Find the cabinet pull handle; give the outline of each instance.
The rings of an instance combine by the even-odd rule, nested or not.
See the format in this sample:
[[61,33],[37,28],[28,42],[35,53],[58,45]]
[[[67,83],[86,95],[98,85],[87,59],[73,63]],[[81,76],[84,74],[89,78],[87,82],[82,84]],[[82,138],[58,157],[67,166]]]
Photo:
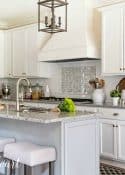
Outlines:
[[113,123],[113,128],[116,128],[114,127],[118,128],[118,125],[114,125]]
[[120,68],[120,71],[124,70],[122,69],[124,68]]
[[26,75],[26,73],[22,73],[22,75]]
[[120,114],[118,113],[113,113],[113,116],[118,116]]

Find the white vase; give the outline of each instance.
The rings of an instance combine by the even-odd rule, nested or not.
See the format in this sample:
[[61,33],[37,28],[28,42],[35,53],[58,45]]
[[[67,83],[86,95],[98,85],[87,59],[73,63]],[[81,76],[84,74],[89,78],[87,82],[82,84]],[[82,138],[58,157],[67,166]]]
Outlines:
[[113,106],[118,106],[119,102],[119,97],[115,97],[111,98],[113,99]]
[[103,104],[105,101],[106,96],[105,93],[104,89],[95,89],[92,95],[92,97],[94,104],[99,105],[103,105]]

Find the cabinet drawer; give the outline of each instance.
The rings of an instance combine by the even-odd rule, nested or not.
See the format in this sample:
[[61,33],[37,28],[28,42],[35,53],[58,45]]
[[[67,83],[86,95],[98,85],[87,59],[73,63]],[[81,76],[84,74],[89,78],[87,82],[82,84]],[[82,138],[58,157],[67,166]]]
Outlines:
[[106,116],[108,118],[112,117],[116,117],[116,119],[120,117],[121,118],[125,119],[125,109],[121,109],[107,108],[103,108],[99,110],[101,111],[99,112],[102,112],[105,118]]
[[97,112],[99,112],[99,108],[93,107],[81,106],[77,106],[77,110],[84,111]]

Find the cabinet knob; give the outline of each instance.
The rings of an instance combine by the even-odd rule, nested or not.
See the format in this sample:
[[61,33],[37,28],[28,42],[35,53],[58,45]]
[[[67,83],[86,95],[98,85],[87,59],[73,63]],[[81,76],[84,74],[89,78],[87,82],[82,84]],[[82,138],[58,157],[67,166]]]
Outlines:
[[118,128],[118,125],[114,125],[113,123],[113,128],[116,128],[114,127]]
[[120,71],[124,70],[122,69],[124,68],[120,68]]

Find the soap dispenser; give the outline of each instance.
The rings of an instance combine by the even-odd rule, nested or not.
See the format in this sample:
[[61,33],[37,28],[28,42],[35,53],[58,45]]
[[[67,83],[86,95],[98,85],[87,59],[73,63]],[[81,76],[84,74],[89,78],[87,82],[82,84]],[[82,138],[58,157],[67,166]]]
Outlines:
[[50,97],[50,90],[48,85],[46,85],[45,88],[45,92],[44,93],[45,97]]

